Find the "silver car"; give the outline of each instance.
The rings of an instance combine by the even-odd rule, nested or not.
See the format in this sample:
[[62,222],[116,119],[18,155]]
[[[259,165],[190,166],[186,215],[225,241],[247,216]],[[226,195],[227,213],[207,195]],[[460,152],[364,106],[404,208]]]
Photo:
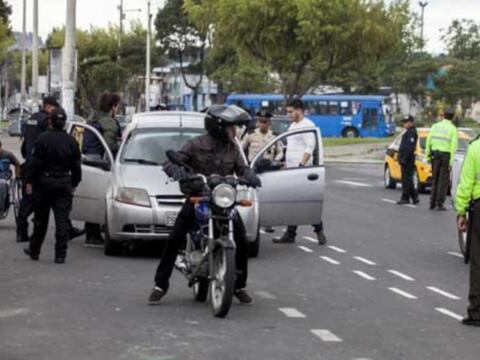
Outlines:
[[[192,112],[149,112],[134,115],[132,121],[127,127],[116,159],[114,159],[100,133],[89,125],[81,123],[71,123],[68,130],[82,145],[82,138],[85,132],[91,132],[98,138],[104,149],[104,157],[82,155],[82,182],[75,191],[72,213],[72,220],[105,224],[105,253],[109,255],[120,253],[122,242],[158,240],[166,240],[185,199],[179,189],[178,183],[169,179],[162,169],[162,165],[166,159],[166,149],[178,150],[190,139],[203,134],[203,124],[204,114]],[[256,256],[259,250],[260,226],[298,225],[316,223],[322,219],[325,179],[325,171],[323,163],[323,148],[318,128],[296,130],[282,134],[264,147],[257,155],[250,165],[258,174],[264,184],[260,190],[245,189],[253,200],[253,207],[239,209],[250,244],[250,256]],[[312,133],[317,139],[313,166],[291,169],[269,168],[262,159],[265,152],[278,141],[284,140],[302,133]]]

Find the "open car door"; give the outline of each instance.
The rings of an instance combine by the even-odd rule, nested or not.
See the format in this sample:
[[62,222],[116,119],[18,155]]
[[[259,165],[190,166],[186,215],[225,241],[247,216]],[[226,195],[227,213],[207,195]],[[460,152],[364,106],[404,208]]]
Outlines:
[[[271,141],[257,154],[250,165],[260,178],[263,186],[258,190],[260,221],[261,226],[302,225],[321,223],[324,198],[325,184],[325,170],[323,162],[323,150],[320,132],[317,128],[305,128],[289,131],[282,134]],[[285,145],[288,152],[288,142],[295,137],[308,137],[315,142],[315,147],[308,166],[302,167],[301,166],[286,168],[284,159],[280,162],[271,160],[272,148],[279,142]]]
[[[106,199],[106,195],[112,181],[113,156],[102,136],[94,127],[83,123],[70,122],[68,132],[78,141],[82,155],[82,180],[75,192],[74,196],[71,216],[72,220],[101,224],[105,223]],[[89,155],[84,154],[84,140],[86,136],[96,137],[103,148],[103,154]]]

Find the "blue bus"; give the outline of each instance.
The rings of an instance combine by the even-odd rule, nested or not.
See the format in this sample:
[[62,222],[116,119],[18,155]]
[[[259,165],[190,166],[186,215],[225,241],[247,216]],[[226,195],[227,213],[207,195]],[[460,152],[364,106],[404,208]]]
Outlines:
[[[319,127],[323,137],[384,137],[393,135],[395,131],[395,124],[388,104],[389,98],[382,96],[348,95],[305,95],[301,98],[305,104],[306,116]],[[267,94],[233,94],[227,97],[227,104],[235,104],[254,114],[261,109],[268,109],[275,115],[286,115],[283,95]]]

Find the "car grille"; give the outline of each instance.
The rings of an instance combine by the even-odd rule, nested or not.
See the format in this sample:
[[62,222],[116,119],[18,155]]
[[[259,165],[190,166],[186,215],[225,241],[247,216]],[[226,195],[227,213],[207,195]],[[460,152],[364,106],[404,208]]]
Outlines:
[[124,225],[123,230],[123,232],[129,233],[144,234],[168,234],[171,230],[171,228],[163,225],[137,224],[127,224],[129,225]]
[[185,196],[181,195],[158,195],[156,197],[158,205],[183,205],[185,201]]

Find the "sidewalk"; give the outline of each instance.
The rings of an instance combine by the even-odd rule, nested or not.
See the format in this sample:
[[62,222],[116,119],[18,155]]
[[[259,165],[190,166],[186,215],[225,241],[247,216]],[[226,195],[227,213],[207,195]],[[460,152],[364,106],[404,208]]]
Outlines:
[[384,143],[373,143],[369,144],[364,144],[346,145],[326,147],[324,149],[324,159],[326,163],[354,163],[377,164],[382,164],[386,149],[388,145]]

